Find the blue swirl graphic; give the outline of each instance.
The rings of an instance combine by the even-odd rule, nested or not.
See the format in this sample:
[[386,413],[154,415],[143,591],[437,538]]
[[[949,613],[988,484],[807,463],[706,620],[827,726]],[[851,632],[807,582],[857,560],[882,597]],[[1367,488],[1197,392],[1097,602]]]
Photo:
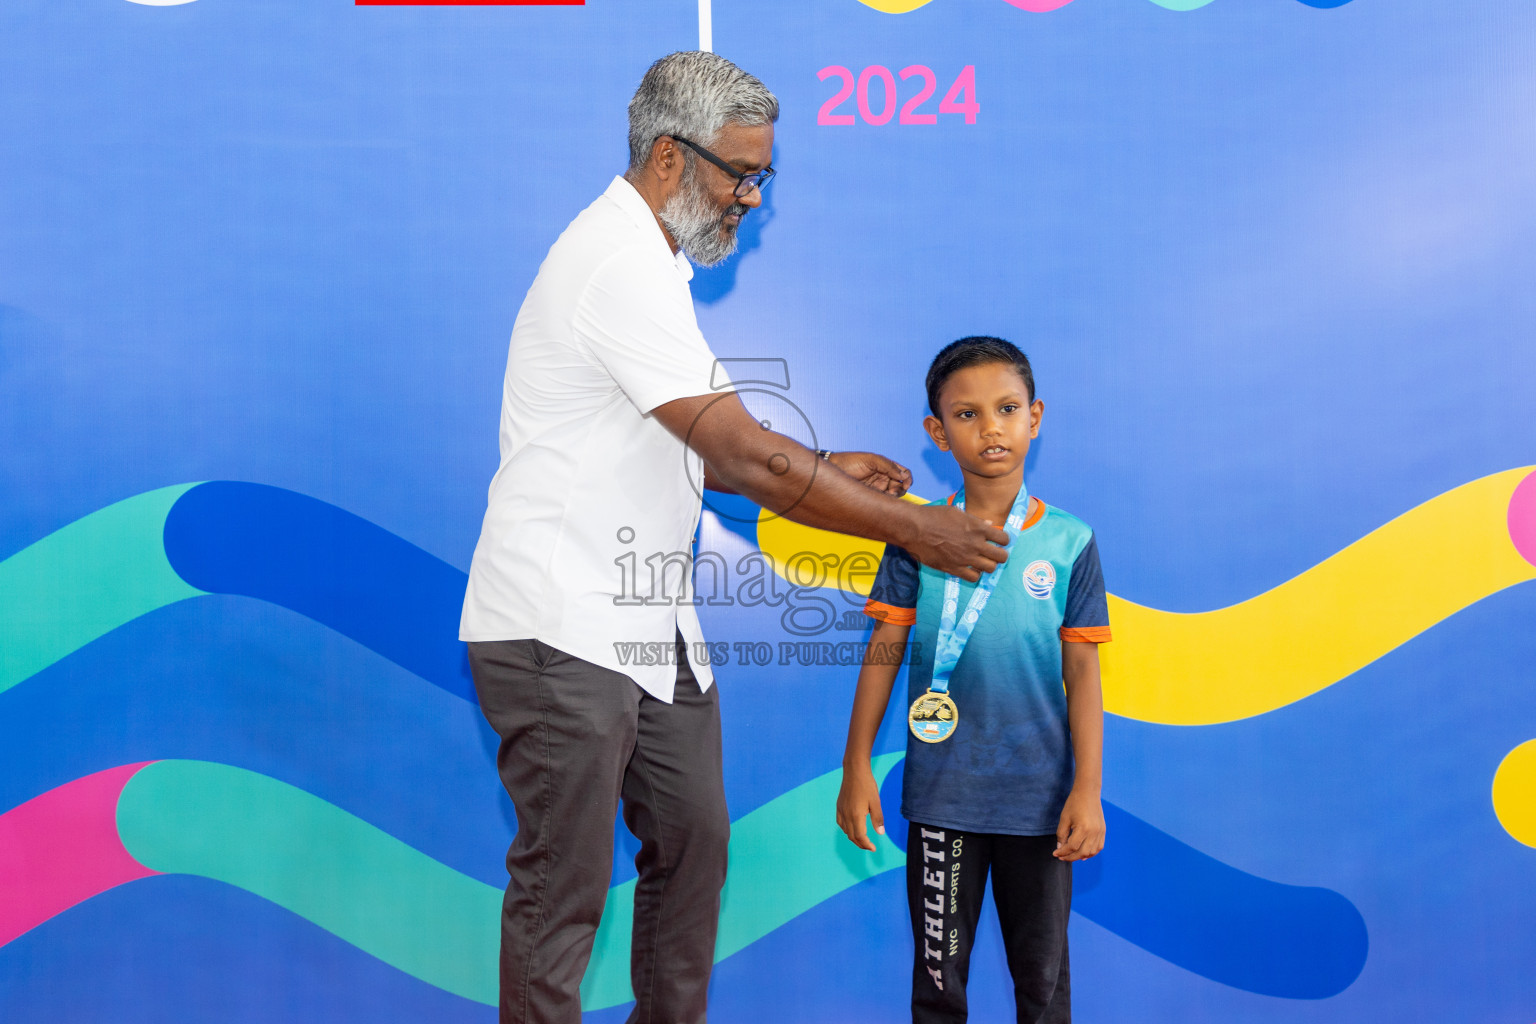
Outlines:
[[179,577],[203,592],[249,596],[285,607],[334,629],[428,681],[468,701],[476,702],[462,643],[458,639],[459,612],[467,580],[463,572],[375,524],[325,502],[281,488],[242,482],[212,482],[192,488],[175,503],[166,519],[164,538],[166,556]]
[[[1363,970],[1370,946],[1365,921],[1353,903],[1341,894],[1324,888],[1286,885],[1246,873],[1205,854],[1107,801],[1103,802],[1109,840],[1104,853],[1075,867],[1073,911],[1160,957],[1206,978],[1262,995],[1311,1000],[1331,998],[1350,986]],[[901,772],[892,771],[882,787],[881,800],[887,811],[887,833],[902,846],[907,826],[894,811],[901,803]]]

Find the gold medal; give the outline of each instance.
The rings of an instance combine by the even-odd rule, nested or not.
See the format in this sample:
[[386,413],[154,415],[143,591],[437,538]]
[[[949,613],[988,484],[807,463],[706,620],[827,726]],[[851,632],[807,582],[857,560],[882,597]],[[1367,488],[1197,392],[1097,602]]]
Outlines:
[[930,689],[913,703],[909,710],[909,728],[913,735],[923,742],[932,743],[942,742],[951,736],[958,722],[958,709],[952,698],[946,692],[937,692]]

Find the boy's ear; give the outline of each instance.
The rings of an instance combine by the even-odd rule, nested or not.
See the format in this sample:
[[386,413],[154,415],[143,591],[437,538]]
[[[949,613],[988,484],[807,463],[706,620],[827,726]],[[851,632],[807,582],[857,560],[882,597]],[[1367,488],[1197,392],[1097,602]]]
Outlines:
[[1039,429],[1043,415],[1044,406],[1042,401],[1037,399],[1030,405],[1030,416],[1031,420],[1030,433],[1031,439],[1037,438]]
[[930,415],[923,419],[923,426],[939,449],[947,453],[950,448],[942,423],[937,417]]

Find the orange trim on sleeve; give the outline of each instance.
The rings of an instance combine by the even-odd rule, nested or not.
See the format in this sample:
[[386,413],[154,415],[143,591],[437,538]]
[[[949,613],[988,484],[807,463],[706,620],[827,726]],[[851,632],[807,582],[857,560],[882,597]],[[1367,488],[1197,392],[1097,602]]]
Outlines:
[[1112,641],[1110,626],[1092,626],[1090,627],[1061,627],[1060,632],[1060,639],[1066,642],[1093,643],[1102,643]]
[[864,613],[871,618],[893,625],[914,625],[916,620],[916,608],[901,608],[870,599],[864,607]]

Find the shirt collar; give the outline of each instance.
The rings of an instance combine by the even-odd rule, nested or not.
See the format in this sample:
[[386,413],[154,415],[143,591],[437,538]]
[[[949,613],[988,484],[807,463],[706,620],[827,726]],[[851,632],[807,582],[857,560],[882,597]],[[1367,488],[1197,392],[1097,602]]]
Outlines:
[[692,279],[694,272],[692,265],[681,250],[673,253],[651,208],[635,187],[620,175],[615,177],[603,194],[612,200],[644,231],[648,229],[655,232],[656,237],[663,250],[675,263],[680,274],[685,282]]

